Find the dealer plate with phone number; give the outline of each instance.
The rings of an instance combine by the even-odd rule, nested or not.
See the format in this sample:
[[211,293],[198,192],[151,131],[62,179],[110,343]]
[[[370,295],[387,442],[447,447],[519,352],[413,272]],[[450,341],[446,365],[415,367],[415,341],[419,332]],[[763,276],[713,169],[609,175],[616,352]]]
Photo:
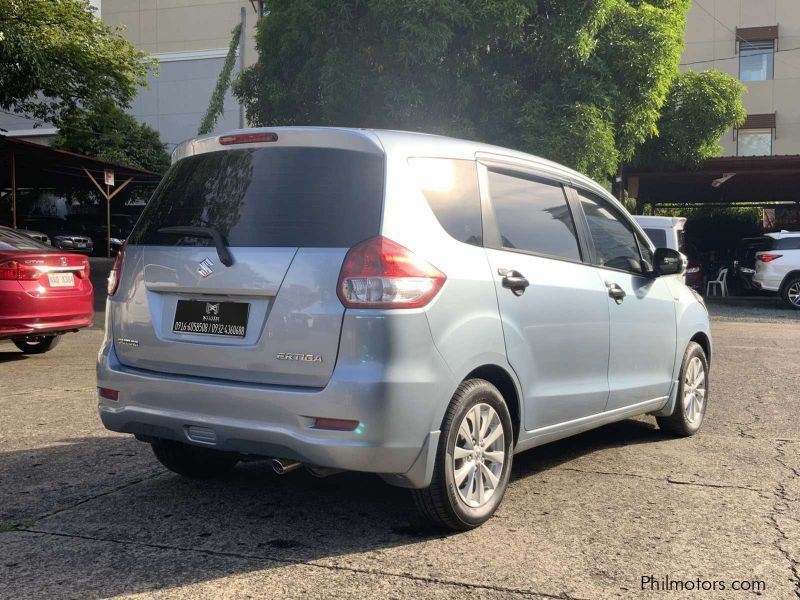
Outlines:
[[228,302],[212,302],[192,300],[178,300],[172,332],[222,336],[227,337],[245,337],[247,328],[250,303]]

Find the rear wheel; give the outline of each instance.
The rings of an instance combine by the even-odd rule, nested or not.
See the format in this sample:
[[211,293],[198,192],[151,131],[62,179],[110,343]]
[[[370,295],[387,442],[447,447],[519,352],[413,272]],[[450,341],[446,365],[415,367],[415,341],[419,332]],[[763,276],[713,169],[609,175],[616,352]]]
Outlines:
[[781,295],[785,303],[790,307],[797,310],[800,310],[800,276],[795,276],[784,284]]
[[454,394],[443,422],[432,482],[428,488],[412,491],[415,502],[423,517],[437,526],[462,531],[477,527],[490,518],[500,504],[508,483],[512,465],[513,431],[509,411],[502,396],[495,386],[485,380],[471,379],[462,383]]
[[53,335],[51,336],[41,336],[22,339],[14,339],[13,342],[15,346],[25,354],[39,354],[47,352],[51,350],[57,346],[60,340],[60,336]]
[[171,471],[188,478],[195,479],[212,479],[222,476],[234,468],[239,461],[241,457],[238,453],[227,452],[194,446],[170,440],[157,439],[151,443],[154,454],[161,464]]
[[700,428],[703,422],[708,402],[708,362],[704,351],[700,345],[694,342],[690,342],[684,355],[675,405],[671,415],[657,417],[657,421],[661,429],[676,436],[685,437],[694,435]]

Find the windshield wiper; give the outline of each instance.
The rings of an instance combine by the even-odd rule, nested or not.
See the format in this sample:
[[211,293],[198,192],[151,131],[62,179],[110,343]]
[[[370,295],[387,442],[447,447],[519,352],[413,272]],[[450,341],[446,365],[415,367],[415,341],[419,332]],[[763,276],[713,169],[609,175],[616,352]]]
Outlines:
[[210,227],[192,226],[170,226],[159,228],[157,231],[162,234],[183,235],[190,236],[211,238],[216,248],[218,256],[223,265],[229,267],[234,263],[233,258],[228,249],[224,238],[218,230]]

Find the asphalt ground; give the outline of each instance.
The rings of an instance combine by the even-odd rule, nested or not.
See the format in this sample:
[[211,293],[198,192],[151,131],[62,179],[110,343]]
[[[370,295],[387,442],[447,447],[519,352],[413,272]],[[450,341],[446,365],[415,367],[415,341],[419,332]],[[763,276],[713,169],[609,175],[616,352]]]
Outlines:
[[[265,462],[246,463],[221,482],[195,482],[182,479],[158,466],[147,445],[103,429],[96,412],[94,361],[103,335],[99,326],[68,336],[48,355],[25,357],[7,342],[0,342],[0,598],[102,598],[120,596],[187,598],[452,598],[771,598],[800,599],[800,432],[797,421],[800,368],[800,319],[775,306],[729,316],[712,304],[714,343],[710,401],[705,425],[697,437],[675,440],[660,433],[651,417],[628,420],[517,455],[508,492],[496,516],[478,530],[460,534],[433,533],[419,523],[407,491],[390,487],[375,476],[349,473],[318,480],[299,470],[279,478]],[[655,591],[654,581],[662,588],[671,580],[673,591]],[[688,590],[689,585],[701,588],[713,585],[718,591]],[[731,590],[736,583],[761,592]]]

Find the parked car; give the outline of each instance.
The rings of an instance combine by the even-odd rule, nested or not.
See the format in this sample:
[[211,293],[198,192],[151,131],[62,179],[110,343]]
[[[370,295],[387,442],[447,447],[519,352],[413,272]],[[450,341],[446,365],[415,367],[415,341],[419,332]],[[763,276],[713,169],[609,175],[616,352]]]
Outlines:
[[687,285],[698,292],[702,292],[705,279],[705,270],[698,258],[699,254],[694,247],[686,242],[684,229],[687,219],[683,217],[645,216],[638,215],[633,217],[643,229],[655,246],[675,249],[687,256],[687,267],[684,274],[684,280]]
[[555,163],[503,148],[424,134],[310,127],[243,130],[186,142],[175,149],[175,162],[144,211],[109,277],[108,333],[97,360],[99,411],[105,427],[150,443],[157,459],[171,471],[193,478],[221,476],[247,455],[274,457],[273,466],[280,474],[304,465],[317,476],[345,470],[377,473],[390,484],[410,488],[422,514],[437,525],[462,531],[480,525],[494,513],[507,487],[514,453],[618,420],[649,412],[671,435],[690,436],[699,430],[706,411],[711,340],[708,315],[701,298],[680,281],[684,259],[675,249],[655,248],[629,214],[598,183]]
[[781,231],[776,233],[766,233],[764,248],[756,253],[755,274],[753,278],[754,285],[763,290],[778,293],[789,307],[800,310],[800,232]]
[[754,282],[757,258],[757,253],[771,246],[771,239],[763,236],[743,238],[734,253],[734,259],[729,267],[728,280],[728,286],[741,294],[750,294],[757,293],[761,290]]
[[55,347],[62,334],[76,331],[92,324],[93,314],[93,291],[89,276],[89,263],[87,258],[78,254],[63,252],[36,241],[14,230],[0,226],[0,339],[9,339],[23,352],[33,354],[46,352]]
[[50,238],[54,247],[58,249],[77,252],[89,255],[93,254],[94,244],[90,236],[82,225],[69,222],[65,219],[57,217],[27,217],[24,222],[27,229],[35,229],[46,233]]
[[29,230],[16,229],[15,231],[42,243],[51,247],[52,243],[48,235],[42,232]]

